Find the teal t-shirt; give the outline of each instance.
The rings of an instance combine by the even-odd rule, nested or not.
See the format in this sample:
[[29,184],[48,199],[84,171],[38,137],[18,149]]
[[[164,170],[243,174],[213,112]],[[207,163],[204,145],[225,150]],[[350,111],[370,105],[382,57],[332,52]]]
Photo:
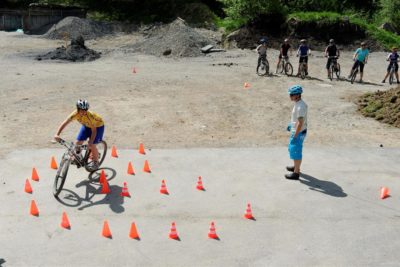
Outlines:
[[362,50],[361,48],[358,48],[355,53],[357,54],[357,60],[363,62],[364,62],[366,58],[369,53],[369,50],[367,49]]

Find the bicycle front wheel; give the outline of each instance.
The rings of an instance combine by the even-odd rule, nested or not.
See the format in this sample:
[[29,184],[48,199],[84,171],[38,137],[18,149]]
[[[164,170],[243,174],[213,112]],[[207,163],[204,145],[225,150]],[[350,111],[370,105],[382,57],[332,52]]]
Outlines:
[[292,76],[293,74],[293,65],[292,67],[291,63],[287,62],[285,66],[285,74],[289,76]]
[[359,70],[354,70],[351,76],[351,83],[353,84],[356,78],[358,71]]
[[64,185],[67,175],[70,163],[70,161],[64,157],[63,157],[60,163],[60,165],[57,171],[57,173],[54,181],[53,190],[53,195],[57,198],[62,189]]
[[329,73],[329,77],[332,82],[333,78],[334,72],[335,70],[334,71],[335,68],[333,64],[331,64]]
[[[96,147],[98,151],[98,155],[99,167],[101,166],[106,156],[107,152],[107,143],[104,141],[99,142],[101,143],[96,144]],[[84,160],[85,160],[85,169],[89,172],[91,172],[92,171],[90,167],[92,162],[93,162],[93,158],[92,154],[90,150],[87,150]]]
[[338,63],[337,62],[335,72],[337,79],[338,81],[340,78],[340,64]]
[[389,80],[389,84],[392,85],[394,80],[394,73],[392,70],[390,73]]
[[303,64],[300,71],[301,77],[303,79],[305,79],[306,75],[306,72],[305,67]]

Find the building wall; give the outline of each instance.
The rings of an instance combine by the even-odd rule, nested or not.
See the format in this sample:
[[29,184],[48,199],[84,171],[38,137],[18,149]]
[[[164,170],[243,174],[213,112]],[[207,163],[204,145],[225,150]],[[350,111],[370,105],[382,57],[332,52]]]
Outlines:
[[30,8],[26,10],[6,9],[0,9],[0,30],[7,31],[14,31],[18,29],[23,29],[24,32],[29,31],[33,31],[50,24],[54,24],[58,22],[64,18],[68,16],[72,16],[84,18],[86,17],[86,11],[82,9],[60,9]]

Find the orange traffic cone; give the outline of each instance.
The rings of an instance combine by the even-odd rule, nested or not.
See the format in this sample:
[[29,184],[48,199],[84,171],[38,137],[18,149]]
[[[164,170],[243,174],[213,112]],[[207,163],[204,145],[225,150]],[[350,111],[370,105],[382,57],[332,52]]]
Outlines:
[[145,161],[143,171],[146,172],[151,173],[151,172],[148,161],[146,159]]
[[118,157],[117,150],[115,146],[112,146],[111,156],[114,157],[118,158],[116,157]]
[[198,180],[196,188],[199,190],[205,191],[205,190],[202,183],[202,177],[200,176],[199,175]]
[[130,175],[135,175],[135,173],[131,162],[129,162],[128,165],[127,173]]
[[25,192],[28,193],[32,193],[33,191],[28,178],[27,180],[26,178],[25,188]]
[[134,222],[132,222],[130,230],[129,238],[130,236],[130,238],[140,240],[140,238],[138,234],[136,226]]
[[139,153],[144,155],[145,153],[144,147],[143,143],[140,143],[139,148]]
[[208,237],[214,239],[219,239],[218,234],[217,236],[215,227],[214,222],[211,222],[210,229],[209,234],[208,232]]
[[102,233],[103,236],[107,238],[112,238],[112,235],[107,221],[104,221]]
[[175,222],[172,222],[171,229],[170,228],[169,238],[177,240],[179,240],[179,238],[176,228]]
[[247,208],[244,215],[244,218],[249,219],[254,219],[254,216],[253,218],[251,207],[249,202],[247,205]]
[[125,181],[124,183],[124,187],[123,185],[122,191],[120,195],[124,197],[131,197],[130,195],[127,187],[127,183]]
[[380,194],[381,199],[384,199],[390,196],[389,193],[389,189],[386,187],[382,187],[381,190],[381,196]]
[[62,216],[61,227],[66,229],[70,229],[71,227],[69,220],[67,216],[66,212],[63,212]]
[[58,168],[56,161],[54,157],[54,155],[51,159],[51,163],[50,167],[53,169],[57,170]]
[[132,73],[135,73],[133,74],[137,73],[136,68],[134,66],[132,69]]
[[250,84],[246,82],[244,84],[244,88],[246,89],[250,88]]
[[106,180],[107,182],[106,176],[104,170],[101,170],[100,179],[99,180],[100,184],[103,184]]
[[101,194],[107,194],[111,193],[111,191],[109,187],[108,182],[106,179],[102,184]]
[[165,183],[165,180],[162,180],[161,188],[160,189],[160,193],[163,194],[167,194],[167,195],[169,194]]
[[36,204],[34,200],[31,201],[30,214],[34,216],[39,216],[39,211]]
[[32,177],[31,175],[32,179],[32,180],[37,181],[39,181],[39,177],[37,172],[35,167],[34,169],[33,167],[32,172]]

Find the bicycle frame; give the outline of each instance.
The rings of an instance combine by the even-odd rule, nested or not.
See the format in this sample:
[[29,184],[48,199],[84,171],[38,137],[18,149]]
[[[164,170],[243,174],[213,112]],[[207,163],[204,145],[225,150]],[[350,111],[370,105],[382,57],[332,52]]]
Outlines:
[[67,148],[67,151],[65,152],[63,157],[68,156],[68,160],[70,160],[75,159],[79,164],[82,168],[84,165],[84,159],[81,159],[76,152],[76,148],[80,148],[82,150],[86,150],[87,152],[87,145],[77,145],[73,143],[74,142],[69,143],[62,139],[58,142],[62,145]]

